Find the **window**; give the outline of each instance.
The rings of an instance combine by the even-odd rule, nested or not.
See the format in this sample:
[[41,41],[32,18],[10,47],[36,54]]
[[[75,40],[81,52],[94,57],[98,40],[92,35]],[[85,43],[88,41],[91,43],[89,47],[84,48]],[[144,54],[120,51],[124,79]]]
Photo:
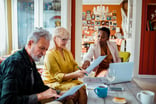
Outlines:
[[0,56],[6,55],[8,52],[8,37],[7,26],[7,22],[6,7],[6,0],[0,0],[0,14],[1,12],[0,21],[0,25],[1,23],[0,28]]
[[[13,16],[12,18],[13,22],[12,24],[13,36],[11,37],[15,38],[13,40],[13,49],[17,49],[22,48],[24,47],[26,43],[27,37],[34,29],[36,27],[43,27],[52,32],[52,30],[56,27],[61,25],[61,10],[62,1],[60,0],[12,0],[12,12]],[[67,2],[66,0],[65,1]],[[69,2],[70,0],[68,1]]]
[[34,26],[34,1],[32,0],[17,0],[17,18],[18,34],[18,48],[20,48],[24,47],[25,43],[26,43],[27,35],[33,30]]

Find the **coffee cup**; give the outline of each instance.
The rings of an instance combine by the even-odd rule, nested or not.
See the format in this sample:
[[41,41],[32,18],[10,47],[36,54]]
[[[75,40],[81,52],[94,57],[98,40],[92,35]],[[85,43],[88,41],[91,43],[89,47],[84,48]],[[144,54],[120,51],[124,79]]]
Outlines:
[[154,99],[155,93],[151,91],[147,90],[144,90],[138,93],[137,94],[137,99],[143,104],[154,104]]
[[94,91],[98,97],[104,98],[107,97],[108,87],[106,86],[99,86],[95,88]]

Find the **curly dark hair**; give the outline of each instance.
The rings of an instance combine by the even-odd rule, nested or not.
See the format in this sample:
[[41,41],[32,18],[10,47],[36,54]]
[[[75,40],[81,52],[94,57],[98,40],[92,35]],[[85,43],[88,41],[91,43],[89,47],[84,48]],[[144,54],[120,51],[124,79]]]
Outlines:
[[110,29],[105,27],[102,27],[98,29],[106,32],[107,32],[108,38],[110,37]]

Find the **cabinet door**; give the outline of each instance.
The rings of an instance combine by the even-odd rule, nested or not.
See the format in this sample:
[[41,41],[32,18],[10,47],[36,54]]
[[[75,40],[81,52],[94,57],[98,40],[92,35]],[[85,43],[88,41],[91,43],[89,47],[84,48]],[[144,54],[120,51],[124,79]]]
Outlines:
[[156,31],[153,31],[149,32],[147,31],[141,34],[141,44],[140,57],[140,61],[139,74],[154,75],[156,75],[156,54],[155,56],[156,50]]
[[148,75],[156,75],[156,54],[155,56],[156,52],[156,30],[154,31],[147,31],[146,28],[148,21],[146,20],[149,20],[148,15],[148,11],[149,11],[151,10],[148,10],[149,2],[149,0],[145,0],[143,1],[142,14],[142,20],[141,35],[141,42],[140,57],[139,73],[139,74]]

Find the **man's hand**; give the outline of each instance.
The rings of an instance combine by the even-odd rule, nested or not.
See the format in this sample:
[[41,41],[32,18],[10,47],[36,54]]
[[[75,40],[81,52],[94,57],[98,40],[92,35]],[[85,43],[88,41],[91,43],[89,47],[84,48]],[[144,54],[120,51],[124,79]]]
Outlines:
[[60,95],[58,95],[56,91],[50,88],[49,89],[45,91],[38,94],[37,93],[38,101],[39,101],[51,98],[57,99],[56,98],[60,97]]

